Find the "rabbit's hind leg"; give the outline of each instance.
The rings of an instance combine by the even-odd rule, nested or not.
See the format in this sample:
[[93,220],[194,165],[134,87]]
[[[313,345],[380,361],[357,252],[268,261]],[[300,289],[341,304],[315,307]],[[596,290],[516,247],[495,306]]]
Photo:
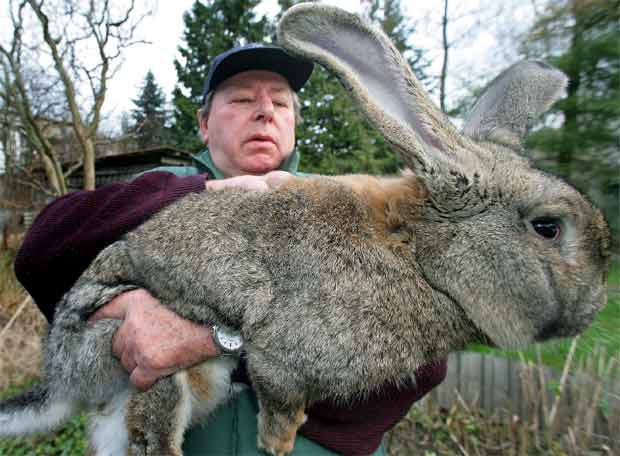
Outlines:
[[258,424],[258,448],[269,454],[277,456],[285,456],[293,451],[297,432],[299,428],[306,420],[305,408],[307,403],[307,397],[304,379],[296,372],[292,371],[283,364],[273,361],[279,358],[275,355],[248,349],[246,356],[248,372],[259,403]]
[[182,456],[181,447],[184,433],[189,424],[192,413],[191,399],[187,382],[186,373],[182,371],[173,376],[160,379],[147,391],[134,393],[128,404],[126,415],[129,443],[128,454],[132,456]]
[[300,426],[306,421],[307,417],[303,406],[287,410],[280,410],[274,409],[260,400],[260,407],[258,418],[258,447],[267,453],[276,456],[284,456],[290,454],[293,450],[297,432]]
[[117,395],[107,404],[91,414],[89,421],[90,444],[92,453],[97,456],[122,455],[127,455],[128,437],[125,418],[125,408],[130,396],[130,391],[126,390]]
[[187,384],[191,392],[192,402],[192,423],[210,415],[219,405],[228,402],[234,393],[234,387],[231,383],[231,375],[238,362],[238,358],[231,356],[220,356],[186,369]]

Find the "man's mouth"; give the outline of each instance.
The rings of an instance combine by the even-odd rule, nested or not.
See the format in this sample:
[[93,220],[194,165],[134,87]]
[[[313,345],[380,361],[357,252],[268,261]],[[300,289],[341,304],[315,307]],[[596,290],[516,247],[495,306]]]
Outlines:
[[252,141],[270,143],[275,144],[275,141],[271,136],[267,135],[260,134],[256,134],[251,136],[250,136],[247,141],[248,142],[254,142]]

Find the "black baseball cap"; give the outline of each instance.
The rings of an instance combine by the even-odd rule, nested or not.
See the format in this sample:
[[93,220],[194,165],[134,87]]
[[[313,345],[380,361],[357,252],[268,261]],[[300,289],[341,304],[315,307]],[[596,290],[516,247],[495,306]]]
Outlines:
[[216,88],[221,82],[238,73],[250,70],[266,70],[280,74],[287,80],[291,88],[296,92],[300,90],[309,78],[313,70],[314,65],[311,61],[290,55],[282,48],[271,44],[252,43],[236,47],[220,54],[214,58],[208,73],[203,92],[203,104],[208,94]]

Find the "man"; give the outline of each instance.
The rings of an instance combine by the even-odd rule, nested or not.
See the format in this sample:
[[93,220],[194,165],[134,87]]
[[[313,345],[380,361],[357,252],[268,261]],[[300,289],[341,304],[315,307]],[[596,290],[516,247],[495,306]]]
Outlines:
[[[297,171],[299,157],[294,149],[296,121],[299,117],[299,102],[296,95],[312,73],[312,63],[292,57],[276,46],[253,44],[233,49],[215,58],[207,77],[202,108],[197,112],[200,132],[208,148],[195,157],[195,166],[162,168],[145,174],[128,183],[116,183],[101,187],[94,191],[81,191],[60,198],[44,209],[33,225],[16,259],[16,274],[49,320],[56,302],[72,285],[98,252],[169,203],[190,192],[209,191],[226,186],[241,186],[256,191],[266,191]],[[117,318],[124,320],[113,341],[113,351],[130,374],[131,382],[140,389],[146,389],[161,377],[220,354],[223,348],[214,342],[214,329],[197,325],[182,319],[163,306],[145,290],[135,290],[120,295],[98,311],[91,319]],[[347,454],[368,454],[377,451],[383,434],[405,415],[412,404],[443,380],[446,370],[445,360],[422,368],[416,374],[416,383],[399,388],[387,384],[383,390],[354,400],[349,406],[338,406],[327,401],[312,406],[308,412],[309,420],[300,430],[295,454],[321,455],[334,451]],[[229,406],[223,408],[205,429],[194,429],[188,432],[184,446],[185,454],[256,454],[256,400],[250,392],[245,392]],[[236,380],[248,381],[241,368]],[[203,223],[218,223],[206,219]]]

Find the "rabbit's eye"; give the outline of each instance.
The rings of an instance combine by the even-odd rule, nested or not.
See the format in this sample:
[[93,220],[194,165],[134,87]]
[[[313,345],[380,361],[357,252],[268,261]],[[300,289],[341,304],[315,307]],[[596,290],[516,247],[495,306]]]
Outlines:
[[559,239],[561,232],[561,227],[559,221],[555,219],[549,218],[538,218],[531,221],[532,226],[535,232],[542,237],[546,239],[555,240]]

